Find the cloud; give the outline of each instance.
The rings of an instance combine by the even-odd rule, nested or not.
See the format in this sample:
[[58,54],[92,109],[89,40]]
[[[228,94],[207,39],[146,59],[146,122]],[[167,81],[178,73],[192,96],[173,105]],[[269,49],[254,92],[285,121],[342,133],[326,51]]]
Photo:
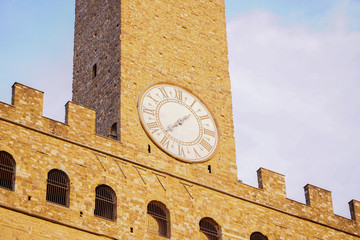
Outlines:
[[232,18],[228,23],[228,31],[230,70],[232,85],[236,144],[239,179],[256,186],[255,172],[260,166],[286,174],[288,196],[304,203],[303,185],[310,183],[333,191],[333,195],[336,211],[348,216],[347,202],[353,198],[360,198],[360,187],[356,183],[360,182],[358,162],[360,135],[360,76],[360,32],[351,29],[352,23],[346,16],[347,11],[336,11],[331,15],[323,16],[329,22],[322,28],[310,26],[301,22],[284,24],[283,19],[266,11],[257,10]]

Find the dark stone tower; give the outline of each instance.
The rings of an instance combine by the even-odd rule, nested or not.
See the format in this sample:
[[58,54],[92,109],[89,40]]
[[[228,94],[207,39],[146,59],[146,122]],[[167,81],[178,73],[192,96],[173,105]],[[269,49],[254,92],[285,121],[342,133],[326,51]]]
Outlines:
[[74,39],[73,102],[96,110],[96,133],[116,139],[119,139],[120,115],[120,0],[95,1],[83,0],[76,0],[76,7],[75,34]]

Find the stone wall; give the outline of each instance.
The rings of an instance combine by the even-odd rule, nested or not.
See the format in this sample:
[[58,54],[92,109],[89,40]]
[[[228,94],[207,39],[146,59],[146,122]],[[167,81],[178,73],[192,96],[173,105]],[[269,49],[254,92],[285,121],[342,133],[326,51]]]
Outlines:
[[[42,116],[42,92],[19,84],[14,84],[13,105],[0,103],[0,150],[11,153],[16,162],[16,179],[14,192],[0,187],[0,227],[2,231],[0,239],[26,239],[31,238],[46,239],[163,239],[148,230],[148,224],[146,207],[150,201],[156,200],[165,204],[170,211],[171,231],[171,239],[201,239],[198,222],[204,217],[212,217],[222,228],[223,239],[249,239],[251,232],[260,231],[270,239],[329,239],[333,240],[360,239],[360,228],[358,220],[360,215],[360,202],[351,201],[352,220],[333,214],[330,192],[307,184],[306,191],[307,205],[286,198],[284,176],[265,169],[259,169],[258,174],[260,188],[256,188],[234,181],[229,183],[226,188],[218,188],[210,182],[206,184],[199,182],[197,178],[185,178],[168,169],[156,168],[144,163],[148,156],[139,152],[131,152],[119,142],[95,134],[95,112],[70,102],[67,105],[66,123],[61,123]],[[46,183],[47,173],[52,169],[61,169],[70,177],[70,203],[68,208],[46,201]],[[94,216],[95,187],[101,184],[105,184],[113,188],[117,196],[117,221],[110,221]]]

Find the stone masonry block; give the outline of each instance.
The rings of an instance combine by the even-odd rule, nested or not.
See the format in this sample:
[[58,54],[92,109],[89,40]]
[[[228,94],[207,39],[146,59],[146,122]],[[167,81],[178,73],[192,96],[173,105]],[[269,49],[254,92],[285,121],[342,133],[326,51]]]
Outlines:
[[66,110],[65,123],[69,125],[71,129],[76,129],[76,131],[86,132],[89,133],[95,133],[95,116],[96,114],[94,110],[85,107],[74,103],[69,101],[66,105]]
[[42,116],[43,110],[43,92],[29,87],[19,83],[15,83],[12,87],[12,103],[16,108],[25,112],[33,114],[37,116]]
[[270,192],[283,197],[286,198],[286,197],[285,176],[281,174],[262,168],[261,168],[257,171],[259,188],[260,188],[267,192]]
[[352,200],[349,202],[349,206],[351,215],[351,219],[353,220],[360,221],[360,202],[356,200]]
[[331,192],[327,190],[308,184],[304,187],[305,192],[306,202],[306,204],[316,209],[318,209],[324,212],[325,213],[326,212],[333,213],[333,209]]

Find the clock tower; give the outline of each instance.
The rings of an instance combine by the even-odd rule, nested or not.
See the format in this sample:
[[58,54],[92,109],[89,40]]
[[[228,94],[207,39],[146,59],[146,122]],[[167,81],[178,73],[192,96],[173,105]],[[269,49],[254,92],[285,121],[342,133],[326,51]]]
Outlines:
[[[73,97],[74,102],[96,110],[96,132],[101,135],[112,138],[128,150],[123,155],[166,171],[203,182],[221,185],[237,181],[230,84],[228,65],[224,0],[143,1],[139,0],[121,0],[98,1],[76,0]],[[177,97],[177,92],[182,94],[181,102]]]

